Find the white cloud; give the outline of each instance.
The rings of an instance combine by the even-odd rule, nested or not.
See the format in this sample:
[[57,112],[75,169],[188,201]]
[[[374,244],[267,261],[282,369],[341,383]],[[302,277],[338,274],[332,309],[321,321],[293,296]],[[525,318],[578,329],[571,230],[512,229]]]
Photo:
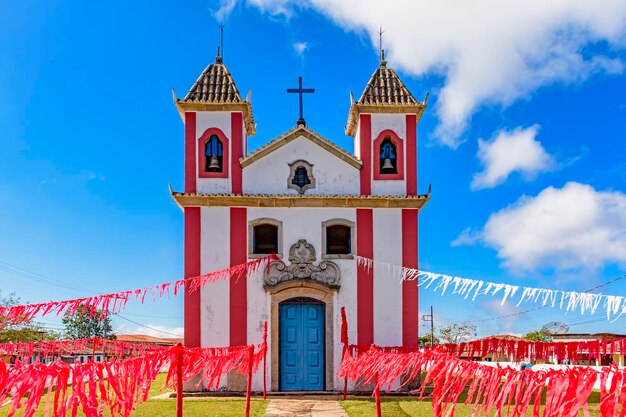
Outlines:
[[487,311],[489,317],[501,317],[500,319],[492,322],[482,322],[479,330],[482,331],[489,329],[499,334],[510,334],[519,335],[514,333],[516,325],[520,323],[519,317],[513,315],[520,312],[521,309],[517,308],[514,303],[508,302],[503,303],[498,299],[493,299],[489,300],[483,300],[479,305],[486,313]]
[[473,245],[479,242],[482,236],[481,233],[469,227],[468,227],[461,232],[461,233],[456,239],[451,242],[451,246],[456,246]]
[[292,46],[295,52],[298,56],[303,57],[304,53],[306,52],[308,48],[308,44],[305,42],[294,42]]
[[[517,270],[534,270],[542,268],[549,268],[564,271],[595,269],[611,263],[626,265],[626,194],[612,191],[597,191],[591,186],[570,181],[562,188],[547,187],[535,197],[523,196],[515,203],[491,215],[482,230],[478,232],[482,243],[497,250],[497,255],[506,267]],[[464,231],[461,235],[470,233],[472,231]]]
[[220,0],[220,7],[212,12],[218,22],[222,22],[233,10],[238,0]]
[[484,170],[474,175],[471,186],[473,190],[485,188],[492,188],[504,182],[510,174],[517,172],[521,173],[525,179],[533,179],[538,173],[550,170],[554,165],[553,159],[545,150],[539,141],[535,139],[540,128],[536,125],[525,129],[517,128],[512,131],[500,130],[490,141],[478,140],[478,157]]
[[[440,121],[437,131],[438,141],[452,147],[457,146],[471,116],[483,103],[508,104],[531,93],[540,87],[555,82],[581,82],[596,72],[619,73],[623,71],[623,63],[615,58],[615,53],[626,46],[626,2],[619,0],[576,1],[566,0],[545,1],[541,0],[513,1],[488,0],[470,1],[448,0],[435,1],[419,0],[399,0],[388,2],[376,0],[246,0],[250,4],[269,14],[289,17],[300,9],[312,8],[326,16],[345,29],[369,35],[372,45],[378,45],[378,31],[381,25],[385,29],[384,45],[390,59],[390,64],[413,75],[436,74],[444,77],[444,85],[437,95],[436,111]],[[608,55],[599,54],[591,55],[588,45],[608,46]],[[223,4],[230,5],[233,0],[223,0]]]

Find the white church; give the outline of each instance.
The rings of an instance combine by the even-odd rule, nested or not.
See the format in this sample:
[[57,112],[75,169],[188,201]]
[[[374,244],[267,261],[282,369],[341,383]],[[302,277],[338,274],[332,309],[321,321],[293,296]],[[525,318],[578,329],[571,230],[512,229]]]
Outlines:
[[[203,72],[183,99],[173,98],[184,123],[184,192],[172,192],[172,197],[184,212],[184,274],[190,277],[238,265],[274,253],[279,258],[266,269],[247,278],[207,284],[201,291],[184,294],[184,336],[186,347],[233,346],[261,343],[264,321],[269,324],[267,386],[273,391],[342,391],[344,382],[336,377],[342,355],[340,307],[345,306],[350,324],[349,333],[350,343],[414,346],[418,344],[418,288],[415,281],[402,282],[378,267],[368,268],[357,264],[356,256],[414,268],[418,267],[418,215],[431,196],[417,194],[417,125],[427,104],[416,100],[393,70],[382,59],[360,97],[348,110],[345,132],[354,138],[354,154],[349,153],[308,127],[302,118],[288,131],[255,151],[248,152],[247,137],[256,134],[251,102],[243,99],[230,73],[219,56]],[[245,390],[245,378],[231,374],[220,383],[225,390]],[[254,376],[252,390],[263,389],[262,371]]]

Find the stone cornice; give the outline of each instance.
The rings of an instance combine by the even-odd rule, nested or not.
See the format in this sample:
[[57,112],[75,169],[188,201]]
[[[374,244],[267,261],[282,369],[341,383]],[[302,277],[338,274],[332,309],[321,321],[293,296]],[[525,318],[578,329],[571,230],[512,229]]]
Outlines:
[[174,96],[174,102],[184,123],[184,113],[187,111],[229,111],[242,112],[246,132],[248,136],[254,136],[256,133],[256,127],[253,116],[251,104],[249,101],[237,102],[204,102],[178,99]]
[[368,114],[378,114],[382,113],[387,114],[416,114],[416,123],[419,123],[421,117],[426,107],[426,102],[422,102],[416,105],[384,104],[363,104],[353,103],[351,106],[347,123],[345,127],[345,132],[347,136],[354,136],[356,132],[356,128],[358,120],[359,114],[363,113]]
[[279,195],[257,194],[201,194],[174,192],[170,189],[171,196],[181,208],[188,207],[261,207],[276,208],[307,207],[358,208],[400,208],[421,210],[430,199],[430,189],[428,194],[412,196],[373,196],[351,195],[303,195],[287,194]]

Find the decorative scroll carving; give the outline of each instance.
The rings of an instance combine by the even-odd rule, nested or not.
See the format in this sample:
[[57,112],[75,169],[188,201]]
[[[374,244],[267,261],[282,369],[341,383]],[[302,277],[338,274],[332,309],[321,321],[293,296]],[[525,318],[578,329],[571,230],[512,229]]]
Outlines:
[[301,239],[296,244],[292,245],[289,251],[289,257],[290,265],[286,265],[282,260],[271,261],[264,281],[266,286],[273,286],[291,280],[311,280],[325,285],[331,288],[340,288],[340,269],[334,262],[328,261],[322,261],[318,265],[314,265],[316,258],[315,248],[305,240]]

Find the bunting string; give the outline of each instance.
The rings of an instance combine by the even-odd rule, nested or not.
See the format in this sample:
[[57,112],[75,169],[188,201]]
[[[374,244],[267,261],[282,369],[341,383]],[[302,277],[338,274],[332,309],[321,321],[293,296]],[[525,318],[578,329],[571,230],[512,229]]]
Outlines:
[[545,342],[490,337],[457,344],[444,344],[440,346],[449,354],[457,356],[464,356],[468,358],[483,357],[490,355],[505,355],[513,361],[518,362],[525,360],[542,360],[546,361],[555,360],[561,362],[566,360],[572,362],[583,358],[596,359],[606,355],[610,355],[626,353],[626,338],[583,341],[559,342]]
[[31,322],[38,315],[45,316],[53,313],[59,316],[66,314],[77,314],[80,308],[89,313],[90,318],[96,318],[103,320],[111,314],[121,312],[130,300],[134,299],[142,304],[147,300],[152,301],[163,297],[177,296],[183,287],[187,292],[194,292],[201,288],[208,283],[231,278],[240,279],[246,277],[249,272],[254,273],[257,269],[267,267],[269,261],[276,258],[276,254],[267,256],[225,269],[193,277],[178,280],[140,289],[129,290],[113,293],[60,301],[4,307],[0,307],[0,328],[11,325],[18,325]]
[[[535,417],[576,417],[581,409],[585,416],[589,415],[588,404],[589,398],[598,379],[600,380],[600,416],[623,416],[626,412],[626,369],[621,369],[614,365],[597,371],[589,367],[573,367],[565,369],[531,370],[520,371],[510,367],[490,366],[457,358],[437,349],[411,352],[391,352],[374,346],[364,353],[358,349],[350,348],[346,350],[338,376],[365,384],[374,383],[374,389],[390,389],[399,380],[401,388],[425,374],[417,391],[421,398],[426,398],[426,390],[429,386],[433,413],[436,417],[453,416],[462,392],[468,393],[464,404],[472,406],[472,416],[489,416],[495,410],[496,416],[520,416],[529,411]],[[542,409],[542,398],[546,399]]]
[[[221,376],[233,371],[248,375],[252,366],[252,373],[256,371],[265,354],[267,348],[265,340],[258,345],[217,348],[186,348],[180,345],[155,349],[151,351],[147,350],[140,356],[122,359],[113,359],[105,361],[67,364],[59,360],[46,365],[38,360],[32,363],[18,361],[12,365],[0,361],[0,408],[8,408],[7,417],[11,417],[19,410],[23,417],[32,417],[39,407],[44,407],[43,417],[70,416],[75,417],[80,410],[87,417],[104,417],[105,413],[127,417],[139,404],[147,399],[152,384],[160,372],[167,371],[165,387],[176,387],[176,368],[181,365],[184,383],[200,374],[200,383],[209,388],[218,388]],[[119,352],[129,346],[117,346]],[[182,363],[177,362],[182,358]]]
[[501,305],[509,299],[517,299],[517,306],[528,302],[563,309],[567,311],[578,311],[582,314],[588,313],[595,314],[598,309],[604,309],[608,320],[616,320],[626,313],[626,296],[609,295],[598,293],[570,291],[531,287],[525,287],[509,284],[492,282],[475,279],[458,277],[390,264],[357,255],[357,265],[368,269],[381,268],[387,275],[396,277],[400,280],[417,280],[419,286],[444,295],[449,292],[473,301],[480,296],[501,297]]
[[54,360],[63,355],[103,353],[108,357],[121,358],[133,356],[140,356],[146,353],[166,349],[170,346],[163,346],[135,343],[121,342],[121,341],[97,338],[86,338],[84,339],[43,341],[31,342],[9,343],[0,343],[0,356],[6,356],[14,358],[26,363],[38,360],[50,359]]

